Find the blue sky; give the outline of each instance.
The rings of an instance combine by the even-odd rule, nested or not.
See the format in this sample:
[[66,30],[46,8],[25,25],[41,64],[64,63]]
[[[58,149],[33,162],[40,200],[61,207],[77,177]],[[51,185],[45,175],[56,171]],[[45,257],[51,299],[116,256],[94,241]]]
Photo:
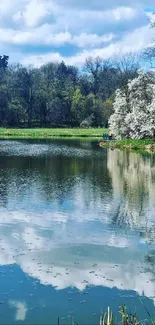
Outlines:
[[155,29],[150,29],[148,23],[148,16],[152,17],[152,12],[155,11],[155,0],[70,0],[0,0],[0,44],[1,54],[9,54],[11,62],[20,62],[27,65],[32,64],[38,66],[50,61],[60,61],[64,60],[67,64],[74,64],[81,67],[88,56],[101,56],[106,59],[118,53],[135,52],[139,52],[152,43],[155,38]]

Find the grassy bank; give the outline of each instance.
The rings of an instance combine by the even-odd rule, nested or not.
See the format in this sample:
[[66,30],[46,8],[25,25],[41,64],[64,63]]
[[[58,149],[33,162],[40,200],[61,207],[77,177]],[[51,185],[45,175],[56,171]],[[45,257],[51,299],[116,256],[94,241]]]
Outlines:
[[99,147],[107,147],[123,149],[127,149],[141,151],[146,151],[155,153],[155,141],[153,140],[145,139],[147,140],[123,139],[125,140],[121,140],[105,141],[101,141],[99,145],[101,146]]
[[99,128],[88,128],[90,129],[76,128],[72,129],[68,128],[63,129],[59,128],[55,128],[49,129],[51,128],[25,129],[18,129],[0,128],[0,138],[3,139],[20,139],[24,138],[31,139],[41,139],[62,138],[102,138],[103,134],[107,133],[108,131],[107,129]]

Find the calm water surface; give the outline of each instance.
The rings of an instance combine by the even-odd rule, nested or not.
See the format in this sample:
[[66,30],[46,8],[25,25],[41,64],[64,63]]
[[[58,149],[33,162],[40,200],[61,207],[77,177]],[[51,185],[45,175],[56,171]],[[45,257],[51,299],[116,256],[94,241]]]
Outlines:
[[128,310],[139,314],[141,319],[147,317],[144,307],[155,317],[155,169],[155,156],[144,156],[117,150],[100,149],[93,143],[74,141],[0,141],[0,324],[56,324],[59,315],[61,324],[71,324],[71,316],[75,319],[78,324],[99,324],[100,313],[110,305],[114,312],[124,303],[128,305]]

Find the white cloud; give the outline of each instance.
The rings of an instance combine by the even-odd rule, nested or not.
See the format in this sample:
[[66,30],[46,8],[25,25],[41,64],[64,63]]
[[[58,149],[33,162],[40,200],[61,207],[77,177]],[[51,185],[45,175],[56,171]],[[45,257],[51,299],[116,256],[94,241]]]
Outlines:
[[0,0],[0,42],[1,52],[10,55],[10,61],[13,62],[18,60],[22,63],[38,66],[50,61],[65,61],[70,64],[75,64],[81,66],[84,62],[87,56],[95,56],[99,55],[105,58],[111,57],[115,53],[133,51],[137,52],[140,51],[151,42],[151,35],[154,33],[147,28],[149,14],[144,11],[145,6],[153,6],[154,1],[150,0],[117,0],[111,0],[107,1],[99,0],[94,1],[58,0]]
[[[105,286],[111,288],[116,287],[121,290],[133,290],[141,295],[145,294],[149,298],[154,296],[155,288],[151,280],[152,276],[151,272],[146,272],[145,267],[144,258],[147,251],[138,249],[137,240],[133,236],[127,238],[120,234],[114,232],[114,230],[108,231],[101,236],[101,223],[97,230],[90,226],[86,221],[82,221],[84,225],[78,233],[79,222],[76,217],[76,222],[70,223],[70,219],[73,215],[68,216],[68,220],[66,225],[52,217],[51,219],[46,213],[42,219],[36,212],[36,217],[16,212],[10,214],[6,213],[1,215],[1,224],[0,228],[2,253],[11,258],[6,264],[18,264],[24,272],[44,285],[51,285],[60,290],[70,287],[75,287],[81,291],[85,290],[88,285],[101,286]],[[16,309],[16,320],[25,320],[27,311],[27,307],[25,302],[13,300],[9,302],[10,306]],[[85,245],[88,250],[90,245],[91,254],[84,255],[78,254],[78,250],[74,251],[76,237],[76,248]],[[5,261],[0,257],[0,265],[5,265]],[[97,240],[94,245],[94,234]],[[5,236],[5,231],[7,227],[7,236]],[[49,230],[52,229],[52,238]],[[62,214],[61,219],[66,217]],[[6,223],[12,227],[5,226]],[[31,219],[31,228],[29,225]],[[109,261],[108,255],[111,256]],[[95,262],[97,266],[93,266]],[[93,244],[93,250],[91,249]]]
[[[133,290],[139,294],[149,297],[155,296],[155,283],[152,279],[151,264],[146,259],[154,245],[146,245],[147,240],[152,238],[154,244],[154,198],[155,186],[154,181],[155,169],[150,160],[144,159],[135,153],[128,154],[119,150],[112,151],[108,150],[107,165],[111,178],[114,193],[111,197],[107,192],[104,201],[96,187],[97,195],[95,199],[95,189],[87,183],[76,182],[72,189],[75,209],[62,211],[58,209],[53,198],[51,206],[56,208],[52,213],[50,201],[48,196],[49,210],[47,208],[47,198],[44,197],[39,177],[39,169],[31,170],[30,179],[24,181],[24,186],[20,185],[18,194],[11,189],[15,186],[15,178],[19,175],[19,183],[23,184],[23,174],[16,170],[12,173],[5,174],[9,184],[7,191],[7,207],[0,206],[1,221],[0,228],[1,248],[0,265],[17,264],[27,274],[31,277],[39,280],[42,284],[55,286],[59,290],[69,287],[75,287],[82,291],[89,285],[106,286],[110,288],[116,287],[121,290]],[[55,145],[43,145],[22,143],[14,142],[15,148],[7,140],[5,144],[1,141],[1,153],[12,155],[28,156],[49,153],[56,154],[55,148],[65,154],[78,155],[78,149],[64,146],[58,149]],[[120,229],[114,229],[111,225],[115,212],[120,206],[119,212],[122,212],[124,222],[133,230],[130,235]],[[24,302],[14,301],[10,304],[17,309],[16,320],[24,320],[27,308]],[[145,194],[142,201],[138,195],[140,189]],[[85,156],[91,154],[91,150],[82,149]],[[24,188],[24,192],[25,210],[22,205],[24,200],[20,200]],[[84,248],[82,254],[78,252]],[[143,242],[145,249],[141,246]],[[124,183],[126,185],[124,193]],[[137,178],[137,169],[139,173]]]
[[[67,32],[55,34],[52,34],[50,31],[50,26],[46,25],[43,26],[28,32],[15,32],[13,36],[11,40],[10,38],[10,43],[22,45],[34,45],[36,44],[41,46],[46,45],[58,46],[63,45],[70,42],[72,37],[71,38],[71,34]],[[8,38],[4,39],[7,40],[7,39]]]
[[29,1],[23,11],[19,11],[16,13],[15,13],[13,17],[14,21],[19,22],[23,20],[24,21],[26,26],[30,27],[34,27],[44,18],[50,14],[47,7],[46,9],[46,7],[45,3],[38,0],[33,0]]
[[0,13],[1,17],[3,15],[5,15],[9,12],[13,10],[14,6],[13,1],[11,0],[1,0],[0,3]]
[[100,46],[113,40],[115,36],[113,33],[102,35],[100,36],[96,34],[89,34],[83,33],[76,36],[75,36],[68,32],[65,32],[53,34],[51,26],[49,24],[45,24],[40,27],[32,29],[28,31],[16,31],[12,29],[8,29],[0,28],[0,36],[1,34],[0,40],[3,44],[26,45],[35,45],[33,44],[40,45],[40,46],[45,45],[58,46],[66,44],[71,44],[75,45],[80,48],[90,47],[91,48],[98,46]]
[[[79,66],[83,65],[87,57],[91,56],[93,57],[100,56],[105,59],[111,58],[114,54],[123,54],[131,52],[138,52],[142,51],[146,47],[151,45],[154,34],[155,36],[155,31],[153,28],[152,30],[147,26],[139,28],[130,33],[124,35],[124,36],[120,41],[116,41],[112,43],[107,46],[94,49],[88,51],[84,49],[82,52],[78,52],[75,56],[66,57],[62,56],[57,52],[54,52],[38,56],[37,55],[33,55],[23,59],[22,63],[27,65],[31,63],[31,64],[35,66],[39,66],[48,62],[53,61],[57,61],[59,62],[63,60],[68,64],[71,64]],[[88,43],[92,39],[88,37]],[[80,45],[80,38],[79,43]]]
[[31,65],[35,67],[39,67],[49,62],[60,62],[64,60],[64,57],[59,54],[58,52],[56,52],[52,53],[43,55],[37,55],[27,56],[27,58],[24,57],[20,62],[24,65]]
[[81,11],[73,10],[74,9],[60,11],[59,14],[55,18],[55,24],[53,27],[55,31],[61,30],[65,30],[69,31],[74,34],[79,33],[100,33],[104,34],[107,33],[114,32],[119,29],[124,30],[133,28],[135,26],[141,26],[142,24],[147,22],[146,16],[143,10],[135,8],[125,7],[121,7],[117,6],[116,8],[111,10],[97,11],[85,10]]
[[112,33],[104,35],[98,36],[100,35],[94,34],[89,34],[83,33],[77,36],[74,36],[71,42],[79,47],[84,48],[89,47],[93,47],[100,46],[111,41],[115,38],[115,35]]
[[27,310],[26,303],[24,302],[16,301],[12,300],[8,302],[10,306],[16,309],[16,313],[15,320],[18,321],[24,321],[26,317]]

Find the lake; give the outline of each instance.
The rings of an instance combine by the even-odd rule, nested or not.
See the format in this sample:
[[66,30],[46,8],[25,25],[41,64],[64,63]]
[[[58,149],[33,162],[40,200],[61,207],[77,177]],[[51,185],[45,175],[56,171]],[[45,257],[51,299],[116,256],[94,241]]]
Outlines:
[[0,141],[0,324],[57,324],[59,316],[61,324],[71,324],[73,317],[78,324],[99,324],[100,315],[110,306],[119,319],[118,307],[126,303],[129,312],[137,312],[141,319],[148,318],[145,307],[155,319],[155,165],[155,156],[143,155],[132,152],[99,148],[95,142],[66,140],[37,141]]

